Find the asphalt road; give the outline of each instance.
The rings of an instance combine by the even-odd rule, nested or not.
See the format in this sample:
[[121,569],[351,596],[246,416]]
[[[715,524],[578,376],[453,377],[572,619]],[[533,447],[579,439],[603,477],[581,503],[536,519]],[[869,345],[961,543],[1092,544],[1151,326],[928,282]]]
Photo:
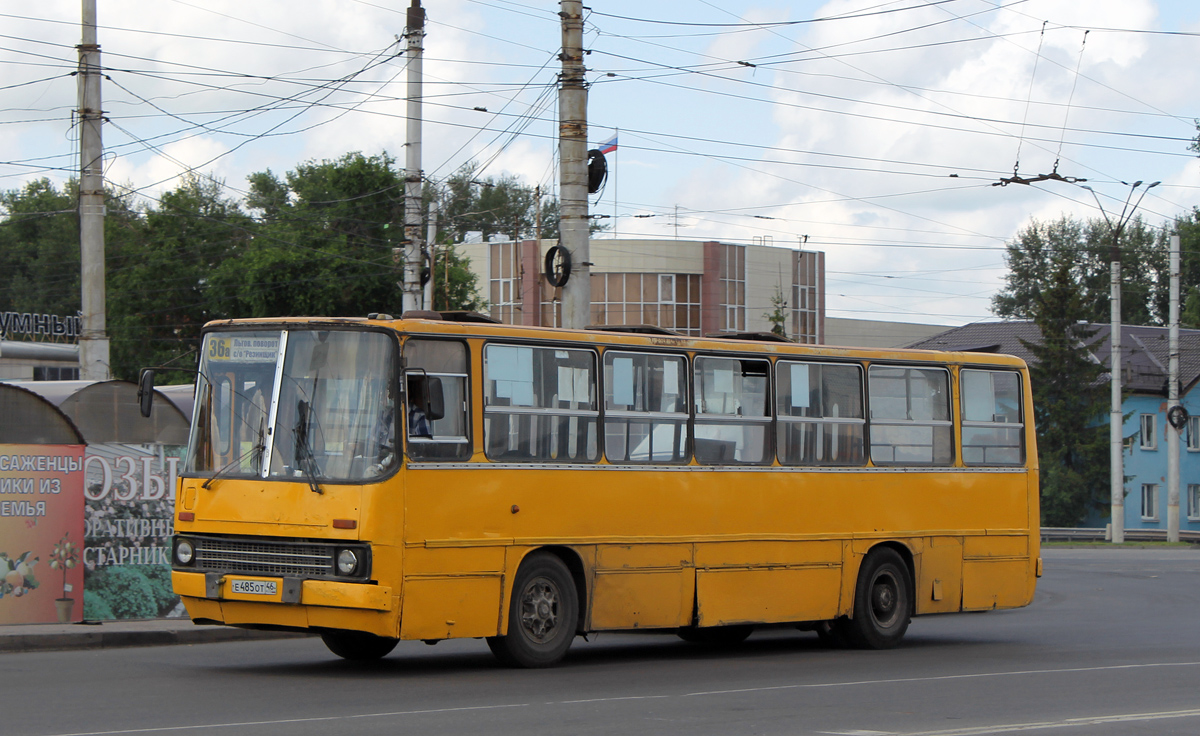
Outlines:
[[903,647],[885,652],[825,650],[812,634],[784,630],[760,631],[738,648],[721,651],[699,648],[669,636],[603,635],[575,644],[564,665],[552,670],[520,671],[499,668],[482,641],[403,643],[385,660],[365,667],[336,660],[314,639],[0,655],[0,732],[9,736],[124,734],[298,736],[337,734],[688,734],[889,734],[949,736],[1021,732],[1099,734],[1200,734],[1200,549],[1053,549],[1045,551],[1046,572],[1033,605],[1025,610],[916,619]]

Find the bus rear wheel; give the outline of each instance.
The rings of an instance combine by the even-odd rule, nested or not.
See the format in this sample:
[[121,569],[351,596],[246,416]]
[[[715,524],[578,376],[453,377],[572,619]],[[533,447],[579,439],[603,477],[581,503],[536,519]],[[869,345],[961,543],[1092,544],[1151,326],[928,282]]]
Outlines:
[[578,597],[570,571],[559,558],[549,553],[533,553],[520,566],[514,584],[508,619],[508,635],[487,638],[488,646],[503,664],[514,667],[539,668],[555,665],[564,657],[576,633],[579,607]]
[[347,631],[322,631],[321,636],[322,640],[332,653],[342,658],[353,661],[372,661],[380,659],[390,653],[398,643],[397,639],[376,636],[365,632]]
[[862,649],[884,649],[896,646],[904,636],[910,622],[913,601],[908,568],[901,556],[893,549],[882,547],[869,552],[861,567],[855,593],[854,614],[845,630],[852,644]]

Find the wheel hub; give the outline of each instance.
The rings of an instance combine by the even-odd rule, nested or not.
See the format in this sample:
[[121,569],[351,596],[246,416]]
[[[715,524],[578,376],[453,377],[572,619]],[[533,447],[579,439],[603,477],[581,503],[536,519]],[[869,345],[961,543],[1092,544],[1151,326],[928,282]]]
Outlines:
[[889,579],[885,578],[876,581],[872,589],[872,612],[881,623],[889,623],[896,613],[897,607],[897,593],[894,582]]
[[521,621],[524,628],[533,638],[540,641],[552,634],[558,624],[558,615],[559,597],[556,588],[545,580],[535,580],[528,585],[522,595]]

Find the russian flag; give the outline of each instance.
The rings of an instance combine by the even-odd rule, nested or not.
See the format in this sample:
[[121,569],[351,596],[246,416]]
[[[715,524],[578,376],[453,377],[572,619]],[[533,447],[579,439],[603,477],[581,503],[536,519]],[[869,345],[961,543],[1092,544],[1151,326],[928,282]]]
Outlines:
[[616,151],[618,147],[618,136],[614,135],[610,140],[604,143],[600,144],[599,149],[602,154],[607,154]]

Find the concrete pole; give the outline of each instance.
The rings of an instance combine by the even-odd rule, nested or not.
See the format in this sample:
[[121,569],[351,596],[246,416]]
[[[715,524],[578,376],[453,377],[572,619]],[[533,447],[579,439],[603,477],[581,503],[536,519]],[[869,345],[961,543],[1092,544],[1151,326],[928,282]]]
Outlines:
[[432,254],[437,235],[438,204],[435,199],[430,205],[429,220],[427,225],[426,242],[427,252],[431,255],[427,258],[431,276],[424,286],[423,309],[434,310],[434,287],[436,267]]
[[[1180,286],[1180,239],[1178,235],[1172,235],[1170,239],[1169,271],[1170,277],[1169,328],[1169,372],[1167,409],[1178,404],[1179,372],[1179,316]],[[1180,538],[1180,462],[1179,431],[1168,420],[1166,429],[1167,455],[1168,462],[1167,477],[1168,496],[1167,511],[1167,533],[1169,542],[1178,542]]]
[[79,339],[80,377],[85,380],[101,381],[110,378],[110,349],[106,329],[106,295],[104,226],[105,206],[103,183],[103,149],[101,131],[103,117],[101,96],[100,47],[97,42],[96,0],[82,0],[82,39],[78,49],[78,79],[81,149],[79,195],[79,211],[81,258],[81,333]]
[[418,0],[414,0],[408,9],[406,30],[408,67],[407,86],[407,108],[404,234],[405,238],[402,305],[402,312],[422,310],[424,298],[420,277],[424,256],[421,228],[422,148],[422,61],[425,13]]
[[1111,340],[1110,377],[1111,391],[1110,427],[1110,462],[1111,542],[1121,545],[1124,541],[1124,521],[1123,430],[1121,370],[1121,266],[1118,242],[1120,231],[1114,230],[1113,256],[1111,262]]
[[560,243],[571,256],[571,274],[563,290],[562,301],[563,327],[581,329],[590,322],[591,294],[587,186],[587,91],[583,61],[582,36],[582,0],[561,0],[562,36],[562,67],[559,90],[560,202]]

